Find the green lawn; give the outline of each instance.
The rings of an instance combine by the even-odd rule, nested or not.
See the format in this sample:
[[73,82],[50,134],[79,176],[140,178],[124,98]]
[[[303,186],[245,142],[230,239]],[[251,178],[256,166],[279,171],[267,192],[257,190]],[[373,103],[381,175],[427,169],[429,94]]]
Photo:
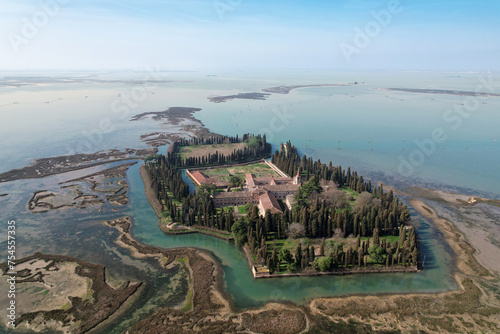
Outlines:
[[182,159],[189,157],[196,157],[207,156],[208,154],[212,154],[216,152],[216,151],[222,154],[227,155],[231,154],[235,149],[243,149],[248,146],[248,143],[243,142],[239,143],[215,144],[196,145],[180,147],[178,151]]
[[338,189],[344,192],[348,195],[349,195],[354,199],[356,199],[359,195],[358,193],[349,188],[345,187],[341,188]]
[[279,239],[266,241],[266,244],[270,245],[269,246],[269,250],[271,251],[275,248],[279,250],[284,249],[289,249],[292,254],[296,252],[295,251],[299,243],[303,243],[302,244],[303,247],[308,246],[310,245],[312,240],[317,240],[318,244],[319,243],[321,239],[316,239],[302,238],[300,239]]
[[228,177],[233,175],[245,178],[246,174],[254,174],[258,177],[267,177],[271,176],[278,177],[280,176],[266,164],[262,163],[253,164],[241,166],[236,166],[217,168],[211,168],[202,171],[210,177],[219,177],[223,181],[228,181]]
[[246,214],[248,213],[248,209],[247,211],[246,206],[238,206],[238,212],[242,214]]
[[[399,243],[399,236],[383,236],[379,237],[380,240],[385,239],[386,239],[386,242],[392,243],[394,241],[398,241]],[[361,242],[362,241],[365,241],[369,238],[367,237],[360,237]],[[370,242],[372,242],[373,238],[373,237],[370,236]]]

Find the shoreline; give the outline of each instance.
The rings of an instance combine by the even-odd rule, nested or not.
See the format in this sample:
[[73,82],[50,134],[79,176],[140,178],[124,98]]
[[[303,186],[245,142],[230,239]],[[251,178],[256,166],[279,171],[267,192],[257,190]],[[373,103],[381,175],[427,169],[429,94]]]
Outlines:
[[450,221],[437,215],[436,211],[428,206],[423,200],[414,198],[410,200],[410,204],[424,217],[432,220],[434,224],[445,237],[445,240],[452,249],[456,259],[455,267],[465,275],[475,275],[484,277],[487,279],[492,279],[495,277],[492,273],[479,263],[474,254],[477,254],[477,249],[472,246],[460,230]]
[[[420,199],[429,206],[436,205],[440,208],[443,206],[447,209],[451,210],[452,214],[448,216],[448,220],[452,220],[455,227],[462,235],[466,235],[469,245],[472,244],[476,250],[475,257],[477,261],[495,275],[500,276],[500,264],[495,260],[500,249],[497,245],[500,238],[498,233],[499,229],[492,226],[488,226],[488,222],[492,219],[498,211],[499,203],[500,201],[466,193],[451,192],[438,189],[429,189],[415,186],[402,191],[389,186],[383,186],[388,190],[392,190],[395,194],[404,196],[411,199]],[[430,211],[423,211],[427,214]]]
[[148,201],[151,206],[155,212],[158,218],[161,220],[161,208],[162,208],[161,204],[156,197],[153,192],[151,188],[151,181],[145,169],[144,165],[145,164],[141,165],[139,169],[141,178],[143,182],[145,189],[145,194]]

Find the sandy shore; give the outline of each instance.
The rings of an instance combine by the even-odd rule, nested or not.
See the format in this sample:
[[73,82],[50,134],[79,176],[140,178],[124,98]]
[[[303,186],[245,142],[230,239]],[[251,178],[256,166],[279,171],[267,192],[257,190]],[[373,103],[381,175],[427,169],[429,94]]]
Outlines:
[[453,250],[457,259],[456,264],[459,270],[466,275],[481,276],[491,279],[495,278],[490,272],[481,265],[480,265],[475,257],[476,250],[459,230],[450,221],[438,216],[436,212],[421,200],[417,199],[412,199],[410,202],[413,207],[423,216],[432,220],[441,232],[447,237],[446,240]]
[[357,321],[377,330],[394,330],[404,332],[419,330],[432,333],[451,332],[486,332],[491,333],[500,331],[500,302],[498,294],[491,287],[497,278],[478,263],[474,256],[475,250],[461,233],[447,220],[438,216],[434,210],[419,199],[412,199],[411,204],[417,211],[425,217],[431,219],[435,225],[444,235],[454,253],[456,268],[455,278],[460,286],[460,290],[436,294],[418,294],[379,296],[360,296],[333,298],[321,298],[313,300],[310,305],[313,314],[320,314],[327,317],[333,321]]

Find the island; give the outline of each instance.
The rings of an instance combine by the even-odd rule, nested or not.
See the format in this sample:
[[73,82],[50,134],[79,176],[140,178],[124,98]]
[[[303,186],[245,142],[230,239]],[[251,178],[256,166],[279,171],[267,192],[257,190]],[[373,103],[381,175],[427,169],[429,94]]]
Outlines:
[[[396,272],[417,272],[419,268],[419,246],[415,229],[411,226],[409,209],[391,191],[385,192],[382,186],[374,187],[355,172],[319,162],[298,154],[297,149],[289,142],[281,145],[281,150],[272,154],[270,161],[264,160],[270,149],[265,136],[247,134],[242,137],[226,137],[186,140],[174,143],[167,154],[147,157],[142,174],[150,202],[160,219],[160,227],[166,233],[204,233],[226,239],[234,239],[236,245],[244,247],[254,278],[286,276]],[[193,194],[179,172],[183,168],[198,188]]]
[[151,116],[153,120],[158,121],[164,120],[168,120],[170,124],[176,125],[180,123],[183,119],[188,118],[192,118],[193,113],[203,109],[198,108],[184,107],[171,107],[166,110],[158,112],[146,112],[133,116],[129,121],[135,121]]
[[210,102],[219,103],[234,99],[241,99],[262,100],[266,100],[267,98],[270,94],[262,93],[237,93],[239,94],[224,96],[218,96],[210,97],[208,98]]
[[410,93],[435,94],[452,95],[465,96],[488,97],[499,97],[500,95],[496,93],[474,92],[470,91],[452,90],[430,89],[426,89],[404,88],[386,88],[386,90],[395,91],[405,92]]
[[203,110],[199,108],[185,107],[171,107],[163,111],[155,112],[145,112],[131,117],[130,121],[138,121],[146,119],[149,117],[155,121],[162,122],[166,129],[160,131],[144,134],[140,136],[140,139],[151,147],[157,147],[173,143],[187,136],[190,137],[194,137],[217,136],[205,127],[203,123],[194,117],[194,113]]
[[251,92],[253,93],[240,93],[232,95],[222,96],[213,96],[208,98],[210,102],[220,103],[235,99],[266,100],[270,94],[268,93],[283,94],[288,94],[291,90],[303,88],[320,87],[337,87],[344,86],[357,85],[359,82],[354,82],[351,84],[322,84],[300,85],[279,86],[262,89],[263,93]]
[[0,183],[23,179],[27,179],[40,178],[52,175],[89,168],[120,161],[133,160],[141,160],[157,152],[157,148],[150,148],[148,149],[126,149],[122,151],[114,149],[105,151],[101,151],[90,154],[79,153],[71,155],[37,159],[29,166],[20,169],[16,169],[0,174]]
[[[287,94],[291,91],[295,89],[305,88],[320,87],[334,87],[349,86],[352,84],[312,84],[310,85],[299,85],[279,86],[262,89],[262,91],[270,93],[283,94]],[[354,85],[358,84],[358,82],[353,82]]]

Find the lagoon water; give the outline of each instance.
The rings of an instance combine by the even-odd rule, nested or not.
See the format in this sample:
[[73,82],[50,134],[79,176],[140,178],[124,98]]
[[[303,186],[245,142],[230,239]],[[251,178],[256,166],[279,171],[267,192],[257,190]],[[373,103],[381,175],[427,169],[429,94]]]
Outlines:
[[[276,148],[280,142],[289,140],[308,156],[358,171],[373,181],[401,187],[419,185],[500,198],[500,184],[497,172],[500,161],[500,119],[500,97],[482,98],[459,118],[449,112],[455,107],[472,102],[468,97],[456,95],[418,94],[389,91],[380,88],[451,89],[473,91],[484,81],[491,81],[496,93],[500,93],[498,75],[471,73],[348,73],[292,71],[284,73],[259,73],[242,71],[208,76],[209,72],[164,72],[162,79],[174,82],[146,85],[147,94],[126,106],[119,97],[139,92],[142,86],[119,83],[74,83],[0,88],[0,172],[29,165],[34,159],[75,153],[91,153],[99,150],[147,147],[140,140],[140,135],[169,128],[151,120],[130,123],[129,116],[148,111],[159,111],[176,106],[203,108],[195,115],[213,132],[231,135],[264,132]],[[142,278],[149,271],[142,262],[131,258],[112,244],[117,232],[97,222],[129,214],[134,218],[133,234],[141,242],[166,248],[192,246],[209,250],[221,261],[224,270],[226,285],[237,307],[261,305],[270,299],[303,302],[313,297],[376,293],[444,291],[455,287],[450,268],[451,257],[435,227],[412,211],[412,218],[417,227],[426,259],[425,270],[417,274],[385,274],[254,280],[240,250],[228,242],[204,235],[166,236],[158,229],[156,216],[146,200],[137,164],[129,170],[130,200],[128,205],[114,213],[107,205],[103,211],[70,209],[35,215],[26,211],[26,203],[35,190],[57,188],[57,182],[70,176],[63,175],[34,180],[24,180],[0,184],[0,193],[10,194],[1,198],[2,220],[15,219],[20,222],[20,254],[27,255],[37,250],[74,256],[106,265],[116,276]],[[361,84],[345,87],[324,87],[297,89],[286,95],[273,94],[266,100],[234,100],[216,104],[208,101],[207,96],[254,92],[273,86],[301,84],[345,83],[354,81]],[[412,165],[401,172],[401,161],[410,161],[411,156],[423,158]],[[441,129],[443,140],[431,141],[434,129]],[[97,78],[117,78],[115,74],[98,74]],[[120,77],[144,78],[143,74],[129,74]],[[483,86],[481,91],[488,92],[491,87]],[[423,142],[428,146],[419,146],[416,141]]]

